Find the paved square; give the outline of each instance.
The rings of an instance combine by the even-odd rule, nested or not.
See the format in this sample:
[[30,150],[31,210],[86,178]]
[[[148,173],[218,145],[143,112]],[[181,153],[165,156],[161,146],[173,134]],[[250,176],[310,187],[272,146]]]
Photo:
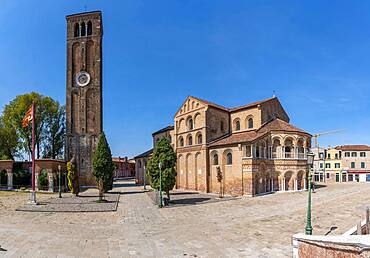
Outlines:
[[[117,212],[93,213],[57,213],[49,212],[35,213],[15,211],[18,206],[28,200],[28,194],[8,192],[0,192],[0,246],[7,251],[0,251],[0,256],[11,257],[176,257],[291,257],[291,235],[304,230],[307,200],[307,192],[273,194],[253,198],[245,197],[233,200],[182,206],[166,209],[158,209],[147,194],[141,192],[141,189],[127,182],[116,182],[115,192],[122,191]],[[324,234],[333,226],[339,227],[331,234],[339,234],[344,232],[364,217],[366,206],[369,202],[370,184],[362,183],[347,183],[330,185],[319,189],[313,195],[313,220],[314,234]],[[40,200],[49,198],[51,195],[39,195]]]
[[54,194],[54,196],[42,201],[38,201],[38,205],[31,205],[27,204],[17,208],[16,211],[42,212],[101,212],[116,211],[120,195],[119,193],[108,193],[104,194],[104,198],[105,202],[98,203],[98,192],[93,189],[87,189],[87,190],[79,194],[78,198],[71,194],[62,194],[65,196],[62,198],[56,198]]

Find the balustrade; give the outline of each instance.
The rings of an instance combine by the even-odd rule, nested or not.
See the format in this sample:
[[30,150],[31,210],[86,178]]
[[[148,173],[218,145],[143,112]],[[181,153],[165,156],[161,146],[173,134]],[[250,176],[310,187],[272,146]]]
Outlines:
[[298,149],[298,147],[292,147],[291,146],[290,151],[286,151],[285,146],[277,146],[273,147],[273,146],[264,147],[254,145],[248,146],[244,147],[243,153],[243,157],[248,158],[253,158],[274,159],[306,159],[307,157],[307,150],[305,149],[301,153],[302,149]]

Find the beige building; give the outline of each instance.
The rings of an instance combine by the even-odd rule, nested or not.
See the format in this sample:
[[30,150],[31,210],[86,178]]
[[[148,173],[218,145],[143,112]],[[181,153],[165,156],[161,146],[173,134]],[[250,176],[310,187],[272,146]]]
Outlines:
[[333,148],[329,147],[326,151],[326,155],[324,164],[323,165],[325,169],[325,176],[326,174],[325,181],[328,182],[345,182],[346,180],[346,173],[341,170],[343,170],[342,161],[342,151],[336,148]]
[[346,177],[346,181],[350,181],[365,182],[370,181],[370,146],[364,145],[344,145],[340,146],[337,146],[336,149],[342,152],[343,177]]
[[[235,108],[227,108],[195,97],[189,96],[184,102],[174,117],[174,131],[172,135],[173,145],[177,155],[177,188],[181,188],[216,193],[221,191],[225,194],[238,195],[253,195],[277,191],[300,190],[306,188],[307,163],[306,154],[311,142],[311,135],[304,131],[289,124],[289,117],[276,97]],[[220,184],[217,179],[217,171],[222,172],[222,180]]]

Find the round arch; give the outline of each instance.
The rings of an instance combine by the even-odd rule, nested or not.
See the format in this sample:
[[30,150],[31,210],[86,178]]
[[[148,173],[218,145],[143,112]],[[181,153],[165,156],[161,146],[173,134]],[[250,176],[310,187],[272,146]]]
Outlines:
[[245,120],[245,128],[249,129],[253,129],[254,127],[254,119],[253,115],[248,115]]
[[194,128],[197,129],[195,128],[200,128],[202,126],[201,123],[201,115],[198,111],[194,116]]
[[233,130],[236,131],[240,131],[241,129],[241,127],[240,118],[235,118],[233,121]]

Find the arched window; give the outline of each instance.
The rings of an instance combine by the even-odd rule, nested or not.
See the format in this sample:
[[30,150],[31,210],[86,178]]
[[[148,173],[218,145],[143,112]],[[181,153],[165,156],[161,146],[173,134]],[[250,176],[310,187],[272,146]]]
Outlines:
[[227,165],[232,165],[232,153],[228,153],[226,157],[226,161]]
[[183,147],[184,145],[184,141],[182,137],[179,138],[179,143],[180,147]]
[[189,136],[188,139],[188,144],[190,147],[193,143],[192,136]]
[[191,117],[188,121],[188,128],[189,130],[193,130],[194,126],[193,125],[193,120]]
[[213,157],[213,165],[218,165],[218,154],[214,154]]
[[79,24],[77,23],[75,23],[74,28],[74,37],[79,37],[80,35]]
[[86,26],[84,22],[82,22],[81,27],[81,36],[86,36]]
[[248,121],[248,128],[253,128],[253,118],[249,118]]
[[92,34],[92,23],[90,20],[87,24],[87,36],[93,35]]
[[202,134],[199,134],[197,137],[198,144],[202,144]]
[[235,122],[235,130],[238,131],[240,130],[240,121],[239,120]]

